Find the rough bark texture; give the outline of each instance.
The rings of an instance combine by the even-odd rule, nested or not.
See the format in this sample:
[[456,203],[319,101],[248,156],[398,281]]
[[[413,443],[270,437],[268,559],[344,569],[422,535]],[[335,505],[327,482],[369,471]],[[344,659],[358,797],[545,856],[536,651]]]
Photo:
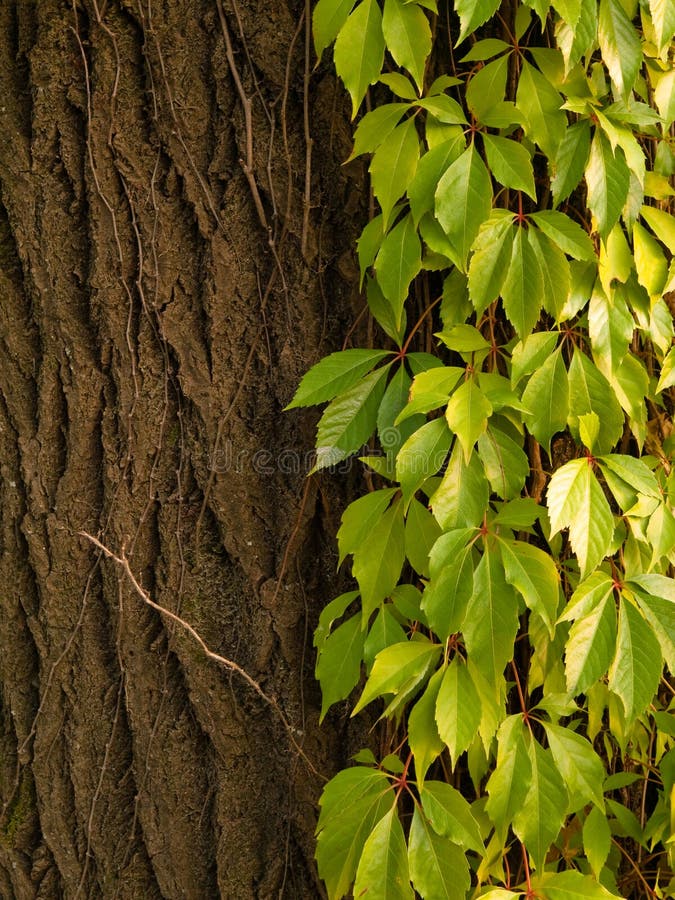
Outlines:
[[[363,209],[362,182],[339,165],[350,149],[343,94],[329,74],[310,73],[307,8],[293,0],[2,0],[0,18],[0,898],[223,898],[320,897],[312,860],[315,805],[322,781],[297,751],[300,744],[320,775],[329,776],[347,741],[334,730],[317,730],[317,691],[312,682],[311,626],[334,585],[332,543],[342,503],[330,479],[305,481],[307,466],[286,451],[311,447],[313,415],[281,412],[303,372],[330,348],[352,316],[354,213]],[[97,550],[87,533],[125,560],[149,598],[191,623],[212,650],[244,667],[275,705],[267,704],[241,677],[210,660],[186,629],[145,603],[121,565]]]

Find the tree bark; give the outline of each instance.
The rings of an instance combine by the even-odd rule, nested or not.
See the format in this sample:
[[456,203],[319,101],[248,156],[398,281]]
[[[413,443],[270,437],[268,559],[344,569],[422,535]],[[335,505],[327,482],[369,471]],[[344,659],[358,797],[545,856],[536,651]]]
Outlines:
[[[311,630],[323,602],[337,588],[332,543],[343,501],[338,480],[306,478],[314,414],[282,413],[302,373],[338,342],[357,304],[351,251],[364,201],[360,171],[339,165],[348,156],[350,130],[342,91],[329,74],[310,72],[309,4],[235,0],[5,0],[0,12],[0,897],[182,898],[315,897],[321,893],[312,861],[316,800],[322,784],[354,743],[340,720],[318,732],[318,693],[312,678]],[[186,627],[147,602],[142,595],[194,628],[210,650],[243,668],[261,689],[210,657]]]

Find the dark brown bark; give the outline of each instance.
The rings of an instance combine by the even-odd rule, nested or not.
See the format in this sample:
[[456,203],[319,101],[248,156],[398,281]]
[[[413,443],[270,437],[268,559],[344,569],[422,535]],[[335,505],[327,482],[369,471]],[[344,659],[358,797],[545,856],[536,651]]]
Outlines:
[[[271,4],[248,0],[5,0],[0,6],[0,895],[4,900],[40,897],[175,898],[319,897],[312,859],[316,801],[322,781],[296,750],[300,744],[320,776],[330,776],[347,743],[335,730],[317,729],[317,691],[312,680],[311,626],[335,584],[332,542],[342,503],[330,479],[306,481],[307,465],[288,453],[311,447],[313,414],[281,414],[301,374],[336,342],[352,314],[354,213],[363,209],[362,182],[339,166],[350,148],[343,94],[329,75],[309,72],[306,7],[291,0]],[[144,602],[120,565],[95,548],[87,533],[125,560],[151,600],[187,620],[213,651],[242,665],[276,706],[268,704],[237,675],[209,660],[191,634]]]

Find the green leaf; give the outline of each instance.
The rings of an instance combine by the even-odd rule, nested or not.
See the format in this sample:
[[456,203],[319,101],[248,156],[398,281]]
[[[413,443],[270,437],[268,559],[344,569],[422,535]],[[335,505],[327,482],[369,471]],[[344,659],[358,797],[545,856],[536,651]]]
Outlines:
[[371,373],[344,393],[337,396],[324,411],[317,428],[315,470],[337,463],[358,450],[371,436],[375,427],[377,414],[386,384],[388,365]]
[[660,646],[651,627],[647,624],[638,609],[622,595],[619,612],[619,622],[616,654],[609,671],[609,688],[621,698],[627,719],[629,724],[647,708],[656,693],[662,670],[662,659]]
[[480,854],[484,853],[484,846],[479,826],[474,817],[470,805],[461,793],[445,782],[433,781],[426,781],[420,795],[423,810],[436,833],[449,839],[467,850],[472,850]]
[[363,349],[350,349],[330,354],[310,369],[302,379],[293,399],[285,408],[287,410],[298,407],[303,407],[315,405],[332,400],[338,395],[350,389],[379,362],[392,354],[388,351]]
[[408,70],[412,74],[421,92],[423,85],[425,65],[431,50],[431,30],[427,19],[420,7],[414,4],[406,4],[399,0],[385,0],[382,26],[387,48],[398,65]]
[[634,592],[645,617],[650,624],[661,646],[662,652],[671,673],[675,670],[675,591],[672,579],[656,574],[636,575],[625,585]]
[[470,262],[468,276],[468,284],[471,300],[478,316],[499,296],[511,258],[514,230],[511,216],[495,218],[491,217],[483,224],[473,245],[473,252]]
[[582,0],[580,7],[580,16],[574,28],[563,22],[557,23],[556,32],[557,43],[563,54],[565,65],[565,72],[569,73],[577,63],[581,60],[582,56],[589,56],[595,48],[597,40],[597,21],[598,17],[597,0]]
[[609,383],[605,377],[580,350],[575,349],[569,372],[569,423],[573,433],[578,435],[579,417],[591,412],[597,415],[601,428],[595,444],[595,452],[606,453],[615,446],[623,434],[624,416],[620,405]]
[[373,192],[381,207],[385,229],[389,227],[392,211],[396,203],[403,195],[414,176],[419,157],[419,142],[414,118],[409,118],[395,127],[375,152],[369,168]]
[[613,596],[608,594],[586,615],[576,620],[571,629],[565,648],[567,685],[570,693],[576,694],[584,692],[607,672],[615,648],[616,632],[616,613]]
[[633,227],[633,243],[636,269],[639,283],[646,289],[650,296],[657,297],[661,295],[666,283],[668,271],[668,265],[664,254],[658,243],[640,223],[636,222]]
[[371,669],[377,654],[387,647],[406,640],[406,634],[394,613],[395,607],[390,603],[385,603],[378,611],[363,646],[363,661],[369,673]]
[[449,552],[448,556],[440,571],[436,571],[432,563],[432,579],[423,592],[422,605],[430,627],[441,640],[446,640],[451,635],[461,630],[469,600],[473,591],[473,578],[474,562],[471,543],[467,540],[472,531],[462,529],[446,533],[437,543],[432,555],[442,540]]
[[353,881],[365,841],[375,825],[392,805],[393,796],[388,778],[384,772],[373,768],[353,767],[341,771],[325,786],[319,802],[321,809],[317,830],[317,842],[316,857],[320,874],[331,898],[341,898],[348,893]]
[[499,728],[498,739],[497,764],[488,781],[486,788],[489,796],[485,809],[494,824],[501,841],[504,842],[508,831],[514,818],[525,802],[529,789],[531,770],[531,764],[524,738],[524,723],[521,715],[508,716]]
[[455,656],[445,671],[438,695],[436,706],[436,722],[440,736],[448,747],[452,767],[456,766],[460,755],[468,748],[475,736],[481,721],[481,705],[478,693],[465,664],[459,657]]
[[604,810],[603,784],[605,776],[605,769],[601,759],[595,752],[590,741],[568,728],[545,722],[544,726],[555,764],[565,782],[565,786],[570,795],[569,812],[575,812],[590,802],[594,803],[600,810]]
[[630,174],[623,151],[619,146],[613,151],[607,139],[600,130],[596,129],[591,145],[591,150],[585,173],[588,192],[587,199],[588,205],[596,220],[599,234],[605,240],[618,220],[622,209],[627,198],[630,180]]
[[319,59],[324,49],[333,42],[346,22],[356,0],[318,0],[314,8],[312,16],[312,29],[316,54]]
[[411,106],[407,103],[389,103],[377,107],[363,116],[359,122],[354,135],[354,146],[349,159],[352,159],[364,153],[372,153],[385,142],[399,122],[404,114]]
[[551,556],[534,546],[521,541],[514,541],[505,539],[500,541],[500,550],[506,579],[523,597],[528,608],[539,615],[546,624],[552,640],[555,632],[555,622],[559,603],[560,579],[557,568]]
[[446,746],[438,733],[435,716],[436,702],[444,671],[441,669],[433,674],[425,690],[413,707],[408,718],[408,742],[415,761],[415,772],[418,784],[421,789],[426,774],[430,766],[438,757]]
[[543,900],[621,900],[618,896],[610,892],[591,877],[574,870],[568,870],[560,873],[547,873],[536,879],[533,883],[533,888]]
[[313,646],[320,651],[330,633],[333,623],[343,615],[347,608],[359,595],[358,591],[352,591],[342,594],[335,598],[326,605],[320,614],[318,623],[314,633]]
[[664,210],[649,206],[643,206],[640,211],[640,214],[658,238],[668,249],[673,254],[675,254],[675,217]]
[[364,626],[379,603],[391,594],[398,581],[405,558],[403,508],[402,503],[399,498],[382,516],[370,533],[354,552],[352,569],[361,591]]
[[358,549],[370,534],[388,506],[396,492],[396,488],[388,488],[370,492],[352,502],[343,513],[340,527],[337,534],[337,538],[339,553],[339,565],[343,562],[346,556]]
[[473,379],[469,379],[460,385],[450,399],[446,411],[445,417],[450,428],[455,432],[464,452],[465,460],[468,464],[474,445],[478,438],[486,430],[488,417],[492,414],[492,406]]
[[466,87],[465,94],[466,104],[476,120],[484,124],[491,124],[490,113],[504,103],[508,70],[508,56],[502,56],[483,66],[473,73]]
[[384,296],[376,279],[366,275],[366,293],[368,306],[370,312],[388,336],[401,348],[405,331],[405,309],[403,315],[403,321],[400,326],[395,320],[395,315],[391,305]]
[[511,361],[511,382],[514,387],[522,378],[538,370],[553,353],[560,333],[548,330],[531,334],[524,340],[517,343],[513,349]]
[[357,252],[359,261],[360,273],[360,286],[362,286],[364,278],[368,269],[372,266],[384,236],[382,215],[378,215],[366,224],[357,242]]
[[452,435],[443,419],[435,419],[427,423],[413,433],[404,444],[398,454],[396,462],[396,476],[401,485],[404,500],[407,504],[416,492],[429,477],[437,473],[445,461],[451,445]]
[[405,549],[407,558],[415,571],[426,578],[429,573],[429,553],[440,532],[440,528],[429,510],[413,498],[410,503],[405,526]]
[[616,292],[611,305],[604,292],[596,289],[591,296],[588,313],[588,329],[596,365],[609,380],[618,369],[626,355],[635,324],[632,316],[622,298]]
[[564,136],[567,125],[566,113],[561,109],[563,100],[561,96],[539,70],[526,61],[523,61],[516,97],[516,105],[525,118],[525,130],[529,138],[540,146],[548,158],[554,158],[558,147]]
[[597,806],[592,808],[584,823],[583,830],[583,841],[584,853],[590,864],[594,874],[598,878],[608,857],[611,845],[611,830],[606,816]]
[[620,454],[606,454],[597,461],[606,475],[607,468],[638,492],[657,499],[661,496],[660,489],[653,473],[643,460]]
[[675,8],[669,0],[649,0],[649,7],[656,35],[659,52],[661,52],[671,41],[675,32]]
[[618,94],[626,98],[633,89],[642,61],[642,48],[640,39],[624,7],[619,0],[599,0],[598,40],[603,59]]
[[614,520],[607,500],[598,482],[588,459],[576,459],[567,463],[555,472],[549,485],[547,496],[552,536],[563,528],[569,528],[570,543],[578,559],[582,578],[586,577],[602,560],[609,551],[614,531]]
[[587,119],[582,119],[566,129],[565,135],[558,147],[552,162],[552,174],[551,185],[554,206],[557,206],[568,197],[577,186],[583,176],[590,149],[590,128]]
[[413,900],[414,896],[410,883],[407,848],[395,802],[392,807],[379,821],[366,840],[358,867],[354,887],[354,896],[359,897],[367,894],[369,900]]
[[506,314],[522,340],[531,333],[539,318],[542,304],[544,287],[543,276],[537,256],[527,236],[526,228],[518,227],[515,232],[510,263],[501,290],[503,303]]
[[563,252],[557,245],[538,229],[529,228],[527,234],[528,241],[532,247],[541,271],[543,281],[542,304],[547,312],[558,320],[562,318],[564,309],[570,294],[571,280],[571,273],[570,264]]
[[382,31],[382,17],[378,3],[374,0],[363,0],[350,15],[338,34],[334,50],[334,61],[336,69],[352,99],[352,118],[354,118],[369,85],[378,80],[384,59],[385,40]]
[[444,530],[466,526],[477,526],[482,520],[489,500],[489,485],[479,458],[474,454],[466,464],[460,442],[456,441],[441,484],[431,498],[432,511],[439,524]]
[[551,239],[562,251],[575,259],[586,261],[595,261],[596,257],[593,243],[585,230],[568,216],[563,213],[552,210],[545,210],[531,214],[530,219],[535,222],[539,229]]
[[417,99],[417,92],[413,84],[410,79],[401,73],[395,72],[391,72],[380,75],[379,83],[385,84],[395,95],[403,99],[412,101]]
[[501,0],[456,0],[455,5],[455,11],[460,18],[461,29],[456,44],[458,45],[475,30],[493,16],[499,7]]
[[461,154],[466,149],[465,140],[462,129],[458,127],[454,137],[434,147],[422,156],[417,166],[414,177],[408,186],[408,194],[411,210],[415,223],[419,223],[423,215],[434,208],[434,197],[437,185],[441,177],[448,168]]
[[526,193],[530,198],[536,201],[536,194],[531,156],[523,145],[514,140],[484,133],[483,139],[488,165],[497,181],[506,187]]
[[332,704],[348,697],[360,678],[364,644],[364,635],[361,629],[361,616],[357,614],[338,627],[325,640],[319,654],[316,669],[316,676],[321,685],[322,698],[321,721]]
[[403,443],[425,420],[422,416],[408,418],[402,426],[395,426],[395,421],[407,404],[412,380],[408,374],[405,366],[402,362],[389,382],[378,411],[377,420],[377,430],[381,447],[384,452],[392,461]]
[[477,61],[483,61],[502,53],[511,50],[511,46],[503,40],[494,38],[488,38],[486,39],[478,40],[471,48],[468,53],[461,58],[460,62]]
[[410,830],[408,855],[411,878],[414,886],[418,893],[427,900],[464,900],[471,884],[471,879],[468,862],[462,849],[448,839],[438,835],[430,825],[419,807],[415,807]]
[[530,473],[529,461],[521,446],[491,421],[487,429],[478,439],[478,452],[483,464],[493,492],[505,500],[513,499],[519,496],[527,478]]
[[490,176],[473,142],[446,171],[439,181],[435,196],[437,218],[462,264],[462,269],[466,272],[466,264],[470,249],[478,234],[481,225],[489,216],[492,203],[492,190]]
[[437,660],[442,649],[441,645],[431,643],[427,639],[394,644],[382,650],[377,656],[361,697],[352,712],[353,716],[375,699],[385,694],[398,694],[409,689],[423,680],[431,667]]
[[400,221],[384,239],[375,262],[375,268],[378,282],[386,299],[391,303],[395,321],[399,327],[402,320],[404,303],[407,297],[410,283],[420,270],[422,249],[412,215],[408,215]]
[[564,430],[568,414],[568,379],[560,347],[557,348],[531,377],[522,395],[522,403],[530,411],[524,417],[527,428],[550,454],[550,441],[555,433]]
[[505,578],[498,551],[488,544],[474,574],[473,594],[469,602],[463,630],[469,658],[483,674],[490,684],[496,685],[507,663],[513,656],[514,649],[513,645],[518,628],[518,603],[514,590]]
[[525,800],[514,816],[513,823],[513,831],[525,845],[538,871],[543,870],[545,858],[551,844],[557,837],[564,820],[568,801],[565,784],[549,750],[544,750],[534,739],[530,737],[528,752],[531,769],[529,786]]

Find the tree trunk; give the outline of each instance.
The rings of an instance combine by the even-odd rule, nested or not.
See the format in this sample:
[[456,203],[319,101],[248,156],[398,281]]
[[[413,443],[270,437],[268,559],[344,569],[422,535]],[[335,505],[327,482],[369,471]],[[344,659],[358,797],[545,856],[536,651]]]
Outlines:
[[[323,602],[336,589],[332,545],[342,503],[337,481],[306,479],[313,415],[282,412],[303,372],[338,341],[356,301],[350,249],[364,204],[360,171],[340,168],[350,149],[343,92],[329,74],[311,72],[308,7],[291,0],[271,4],[248,0],[7,0],[0,7],[0,895],[4,898],[183,898],[315,897],[321,895],[312,860],[316,801],[323,779],[352,747],[341,722],[319,732],[310,633]],[[241,666],[260,687],[208,656],[193,633],[150,601],[193,627],[211,651]]]

